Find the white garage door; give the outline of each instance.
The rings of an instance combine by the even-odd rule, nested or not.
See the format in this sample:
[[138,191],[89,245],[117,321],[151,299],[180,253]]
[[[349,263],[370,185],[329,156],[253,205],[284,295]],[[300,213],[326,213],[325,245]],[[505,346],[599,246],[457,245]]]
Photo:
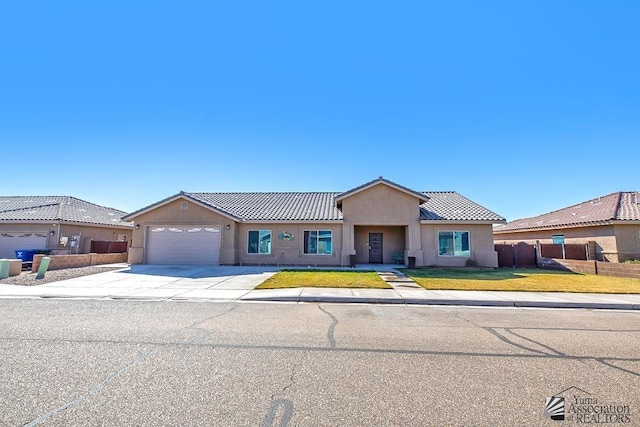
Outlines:
[[24,249],[45,249],[47,244],[47,236],[46,232],[0,232],[0,258],[6,258],[15,259],[15,250]]
[[218,265],[219,261],[221,232],[219,227],[201,226],[159,226],[155,227],[147,227],[146,264],[191,264]]

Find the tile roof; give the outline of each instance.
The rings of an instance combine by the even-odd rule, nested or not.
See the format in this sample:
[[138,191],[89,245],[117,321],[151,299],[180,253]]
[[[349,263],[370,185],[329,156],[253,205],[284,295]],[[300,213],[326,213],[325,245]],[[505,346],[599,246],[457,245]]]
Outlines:
[[621,192],[620,201],[616,217],[616,219],[621,220],[640,220],[640,192]]
[[604,196],[534,217],[519,219],[494,228],[495,234],[517,231],[524,231],[536,229],[543,229],[564,228],[574,226],[596,225],[616,220],[640,220],[640,192],[616,192]]
[[[332,192],[269,192],[267,193],[180,193],[186,196],[242,221],[342,221],[342,212],[336,207],[335,198],[344,193]],[[445,192],[420,192],[428,201],[420,205],[420,220],[479,221],[504,222],[502,217],[453,191]],[[128,216],[133,217],[135,213]]]
[[101,206],[71,196],[0,196],[0,221],[7,222],[36,221],[48,221],[67,222],[132,227],[131,223],[122,221],[125,212],[110,208]]
[[481,221],[504,222],[504,218],[459,194],[453,191],[442,191],[438,192],[423,192],[430,199],[420,206],[420,214],[421,220],[438,220]]
[[185,195],[241,220],[250,221],[266,220],[287,221],[309,220],[313,221],[322,220],[330,221],[343,219],[341,213],[335,206],[333,199],[338,193],[324,192],[273,192],[257,193],[184,193]]

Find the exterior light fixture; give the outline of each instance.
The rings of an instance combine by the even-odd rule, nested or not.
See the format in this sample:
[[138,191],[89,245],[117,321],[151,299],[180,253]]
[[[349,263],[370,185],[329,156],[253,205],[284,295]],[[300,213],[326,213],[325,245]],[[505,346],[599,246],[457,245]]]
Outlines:
[[135,227],[136,230],[140,228],[140,224],[136,224]]
[[230,230],[231,226],[232,225],[228,224],[226,226],[226,230]]

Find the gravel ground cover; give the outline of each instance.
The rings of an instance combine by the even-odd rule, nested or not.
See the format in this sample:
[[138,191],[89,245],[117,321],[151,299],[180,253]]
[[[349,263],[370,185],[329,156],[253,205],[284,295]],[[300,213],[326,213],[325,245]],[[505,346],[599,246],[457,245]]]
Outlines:
[[93,266],[55,270],[48,271],[43,279],[36,279],[37,273],[32,273],[28,271],[23,272],[19,275],[0,280],[0,284],[6,284],[26,286],[36,286],[41,284],[59,281],[100,273],[122,269],[124,267],[112,266],[101,266]]

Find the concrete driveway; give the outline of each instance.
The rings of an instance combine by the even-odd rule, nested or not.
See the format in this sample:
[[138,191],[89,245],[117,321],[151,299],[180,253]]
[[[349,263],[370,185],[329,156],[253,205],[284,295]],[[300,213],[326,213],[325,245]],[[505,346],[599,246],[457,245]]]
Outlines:
[[160,300],[196,300],[201,299],[227,301],[238,300],[280,269],[276,267],[206,266],[164,265],[134,265],[120,270],[85,276],[67,280],[48,283],[38,286],[19,286],[1,285],[0,296],[30,297],[99,298]]

